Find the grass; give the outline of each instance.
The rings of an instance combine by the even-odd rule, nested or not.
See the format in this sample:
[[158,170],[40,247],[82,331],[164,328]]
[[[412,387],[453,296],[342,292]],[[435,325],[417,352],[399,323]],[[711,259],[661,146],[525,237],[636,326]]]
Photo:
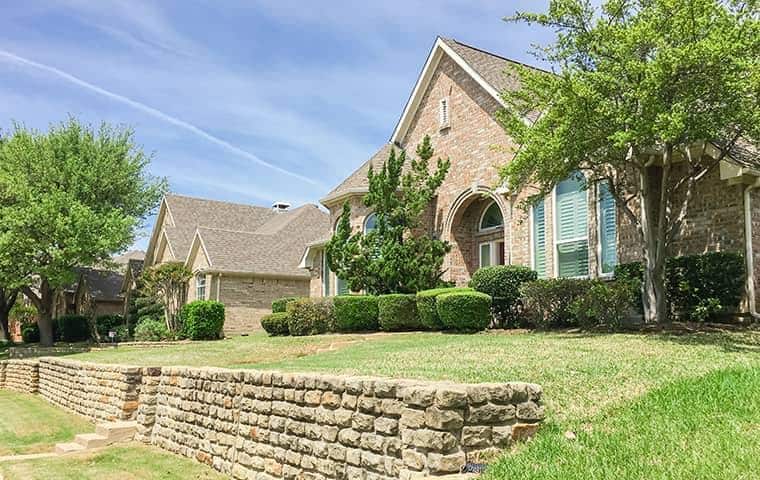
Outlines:
[[0,456],[46,452],[52,451],[56,442],[71,441],[75,434],[93,431],[93,425],[80,417],[65,412],[55,407],[36,396],[0,390]]
[[8,479],[41,480],[220,480],[226,478],[204,465],[154,448],[139,444],[128,444],[124,446],[112,447],[100,451],[70,456],[48,458],[0,464],[0,472]]

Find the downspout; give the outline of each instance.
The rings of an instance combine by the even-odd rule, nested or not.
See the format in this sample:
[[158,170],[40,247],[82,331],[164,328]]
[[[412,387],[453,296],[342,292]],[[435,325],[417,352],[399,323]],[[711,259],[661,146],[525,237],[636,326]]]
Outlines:
[[217,283],[216,300],[218,303],[220,300],[220,289],[222,277],[222,272],[218,273]]
[[745,234],[745,256],[747,276],[746,287],[748,310],[752,319],[757,319],[760,317],[757,312],[756,303],[756,297],[754,275],[753,235],[752,224],[751,191],[758,186],[757,182],[747,186],[744,190],[744,212]]

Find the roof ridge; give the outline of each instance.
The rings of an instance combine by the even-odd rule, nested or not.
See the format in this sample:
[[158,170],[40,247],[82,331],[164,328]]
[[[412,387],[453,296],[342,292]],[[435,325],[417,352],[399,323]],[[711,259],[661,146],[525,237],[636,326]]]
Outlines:
[[231,229],[220,228],[216,227],[198,226],[195,231],[202,230],[210,230],[229,233],[237,233],[253,235],[269,236],[264,234],[260,234],[254,231],[235,230]]
[[270,207],[245,203],[234,202],[222,200],[212,199],[201,197],[196,197],[188,195],[175,193],[172,192],[165,195],[167,197],[177,197],[187,199],[221,204],[239,206],[247,207],[256,209],[269,210],[272,208]]
[[[554,73],[546,69],[517,60],[480,48],[458,40],[452,37],[453,38],[439,37],[444,40],[448,40],[454,42],[459,45],[485,54],[490,55],[508,62],[520,65],[547,73]],[[463,60],[469,64],[465,58]]]

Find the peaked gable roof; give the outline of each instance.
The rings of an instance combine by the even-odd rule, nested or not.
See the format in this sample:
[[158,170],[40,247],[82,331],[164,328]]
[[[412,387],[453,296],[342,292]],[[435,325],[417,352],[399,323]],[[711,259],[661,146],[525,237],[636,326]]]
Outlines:
[[121,301],[123,298],[121,294],[121,289],[123,282],[123,275],[119,272],[89,268],[78,268],[77,270],[79,277],[77,284],[77,289],[84,287],[93,299],[97,301]]

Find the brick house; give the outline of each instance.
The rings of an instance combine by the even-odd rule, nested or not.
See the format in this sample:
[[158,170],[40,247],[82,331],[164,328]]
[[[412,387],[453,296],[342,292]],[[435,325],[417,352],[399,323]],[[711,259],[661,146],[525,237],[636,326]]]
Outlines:
[[310,273],[298,267],[301,254],[308,244],[326,235],[329,231],[328,215],[315,205],[307,204],[291,210],[287,204],[276,204],[271,208],[217,201],[171,194],[165,196],[161,204],[145,257],[144,269],[166,262],[182,262],[194,273],[188,285],[188,301],[200,299],[221,301],[226,307],[225,333],[245,333],[260,328],[260,317],[271,312],[271,301],[284,296],[307,296],[309,292]]
[[[444,260],[445,278],[463,286],[480,266],[498,264],[515,264],[531,266],[543,277],[570,276],[601,277],[611,275],[616,263],[640,260],[641,252],[636,232],[601,184],[583,191],[579,180],[571,177],[558,185],[553,193],[526,211],[518,206],[531,192],[515,194],[499,184],[497,167],[508,162],[518,147],[494,118],[503,105],[499,92],[519,88],[519,79],[508,73],[516,62],[453,40],[437,38],[388,143],[322,199],[321,203],[330,210],[330,225],[334,228],[344,202],[348,202],[352,210],[351,224],[355,230],[373,228],[373,215],[361,202],[368,188],[367,173],[369,166],[380,167],[387,158],[391,148],[406,149],[409,156],[425,135],[430,135],[437,156],[451,159],[451,169],[429,210],[426,221],[428,233],[450,242],[453,248]],[[748,258],[748,296],[754,300],[755,273],[760,269],[760,189],[760,160],[753,147],[743,146],[704,179],[694,194],[689,217],[684,222],[683,233],[671,253],[676,255],[717,251],[737,251]],[[311,290],[313,296],[331,295],[346,290],[345,284],[326,268],[323,251],[324,240],[310,245],[304,253],[302,267],[310,269],[313,275]]]

